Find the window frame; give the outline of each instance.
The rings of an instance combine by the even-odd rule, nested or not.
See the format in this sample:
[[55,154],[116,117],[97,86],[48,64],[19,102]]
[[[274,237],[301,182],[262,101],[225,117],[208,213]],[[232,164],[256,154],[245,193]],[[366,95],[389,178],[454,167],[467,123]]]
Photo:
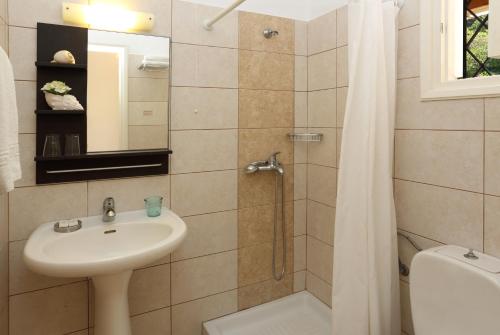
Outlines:
[[[481,77],[452,80],[447,79],[449,69],[448,67],[447,50],[442,51],[442,45],[447,44],[445,31],[447,27],[445,23],[445,1],[458,1],[456,0],[421,0],[420,13],[420,63],[421,85],[421,100],[454,99],[490,96],[496,96],[500,95],[500,75],[488,77]],[[463,52],[460,48],[459,52]]]

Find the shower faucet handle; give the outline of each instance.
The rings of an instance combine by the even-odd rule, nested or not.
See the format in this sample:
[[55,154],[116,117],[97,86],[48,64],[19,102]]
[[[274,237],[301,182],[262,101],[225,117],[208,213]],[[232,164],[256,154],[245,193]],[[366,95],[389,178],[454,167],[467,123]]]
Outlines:
[[277,151],[279,152],[275,152],[272,154],[271,155],[268,160],[271,163],[276,163],[277,161],[277,156],[282,152]]

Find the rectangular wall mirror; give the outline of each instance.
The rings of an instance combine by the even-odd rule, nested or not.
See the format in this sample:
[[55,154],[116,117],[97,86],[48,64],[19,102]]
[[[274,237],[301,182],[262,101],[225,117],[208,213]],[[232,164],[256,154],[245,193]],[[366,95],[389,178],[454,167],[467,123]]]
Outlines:
[[89,30],[88,35],[87,103],[87,152],[93,152],[156,149],[168,148],[169,83],[170,57],[170,38],[133,34],[103,31]]
[[171,44],[170,38],[128,33],[92,30],[78,27],[37,23],[37,107],[36,111],[37,133],[36,155],[38,184],[73,181],[167,174],[170,154],[169,145],[170,66]]

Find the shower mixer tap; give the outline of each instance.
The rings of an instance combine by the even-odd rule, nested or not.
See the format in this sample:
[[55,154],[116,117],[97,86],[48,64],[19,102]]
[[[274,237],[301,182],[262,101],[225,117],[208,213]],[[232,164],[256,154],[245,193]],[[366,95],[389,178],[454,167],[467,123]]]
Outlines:
[[274,171],[278,174],[283,176],[285,172],[283,167],[279,161],[278,162],[277,155],[281,154],[279,153],[281,152],[275,152],[265,161],[257,161],[250,163],[245,169],[245,173],[250,174],[255,173],[261,171]]

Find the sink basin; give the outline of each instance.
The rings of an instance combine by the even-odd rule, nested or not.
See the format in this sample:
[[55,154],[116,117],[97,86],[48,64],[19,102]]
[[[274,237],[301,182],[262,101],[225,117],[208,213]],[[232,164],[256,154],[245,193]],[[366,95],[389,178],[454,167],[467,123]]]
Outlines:
[[183,220],[170,210],[163,208],[160,217],[148,218],[144,210],[118,213],[115,221],[111,223],[104,223],[101,216],[82,218],[82,229],[69,233],[58,233],[54,231],[53,223],[42,224],[32,233],[24,249],[24,261],[30,270],[44,275],[59,277],[91,277],[95,287],[95,335],[131,335],[127,294],[129,281],[133,269],[145,266],[161,259],[173,251],[184,239],[187,229]]

